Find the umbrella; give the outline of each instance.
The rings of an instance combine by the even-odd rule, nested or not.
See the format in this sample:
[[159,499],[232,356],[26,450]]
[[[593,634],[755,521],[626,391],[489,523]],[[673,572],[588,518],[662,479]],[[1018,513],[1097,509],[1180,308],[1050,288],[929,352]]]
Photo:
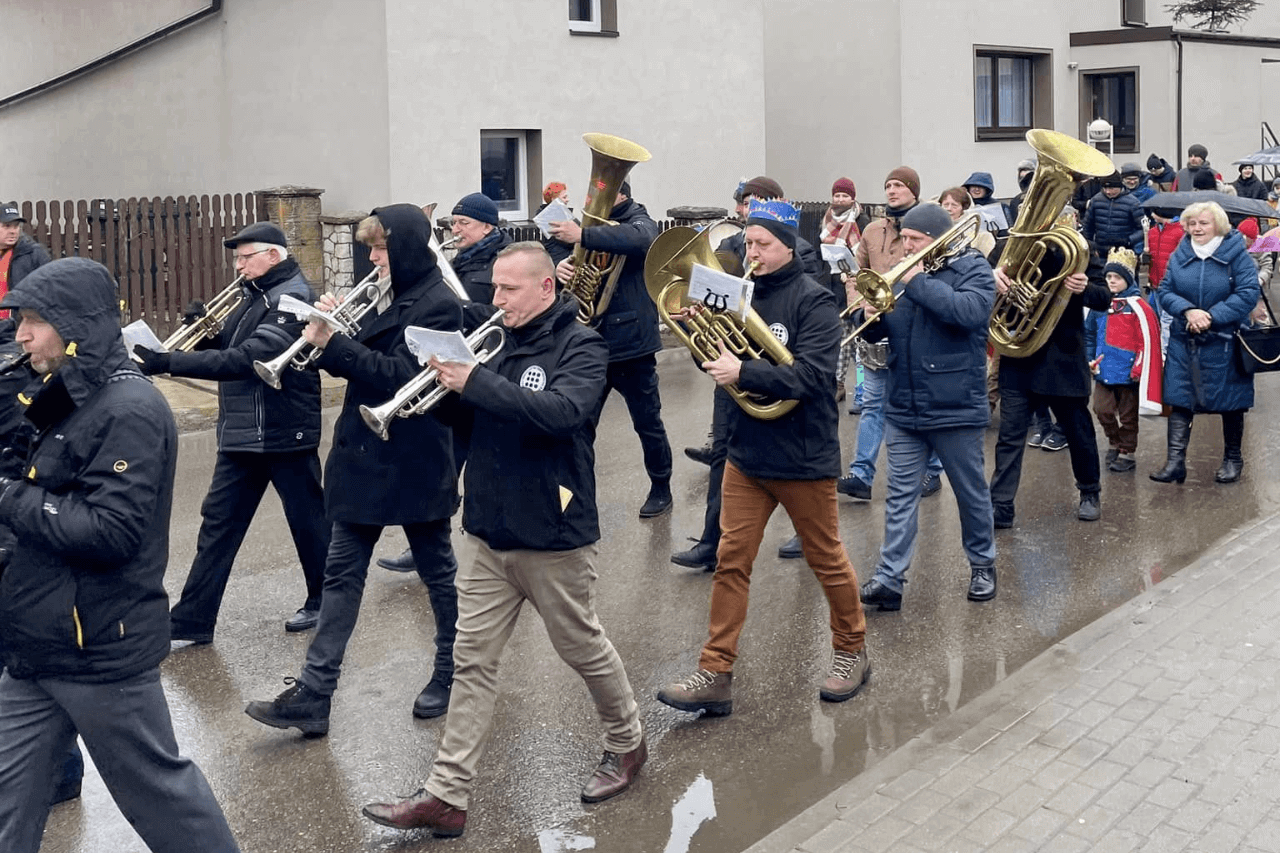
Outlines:
[[1277,211],[1264,201],[1236,196],[1212,190],[1198,190],[1157,193],[1142,203],[1144,209],[1158,209],[1181,210],[1194,203],[1213,201],[1219,204],[1227,214],[1268,218],[1277,218]]
[[1274,230],[1268,232],[1256,241],[1249,249],[1249,253],[1263,253],[1280,251],[1280,236]]
[[1246,164],[1272,166],[1280,166],[1280,145],[1265,148],[1253,154],[1234,162],[1234,164]]

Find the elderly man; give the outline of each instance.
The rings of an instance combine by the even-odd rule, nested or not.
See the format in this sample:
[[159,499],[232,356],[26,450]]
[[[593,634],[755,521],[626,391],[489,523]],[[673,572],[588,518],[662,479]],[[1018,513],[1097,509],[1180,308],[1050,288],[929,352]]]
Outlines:
[[[986,343],[990,316],[995,300],[995,284],[990,265],[977,251],[969,251],[948,260],[940,269],[926,274],[918,264],[899,279],[903,289],[893,311],[883,315],[864,332],[869,341],[890,341],[885,406],[886,442],[889,468],[884,538],[875,575],[861,587],[861,602],[888,610],[900,610],[903,589],[916,542],[919,503],[927,460],[932,452],[938,455],[956,497],[964,546],[971,570],[968,598],[973,601],[988,601],[996,595],[995,558],[991,502],[984,469],[983,446],[985,429],[990,418],[986,389]],[[951,218],[942,207],[931,203],[917,206],[903,216],[900,233],[908,256],[922,251],[952,227]],[[868,305],[863,312],[874,317],[874,309]]]
[[278,391],[257,377],[253,362],[272,360],[298,339],[304,326],[294,315],[279,310],[278,303],[285,294],[310,304],[313,293],[296,261],[289,256],[284,232],[276,225],[265,222],[252,224],[223,243],[233,251],[237,271],[244,276],[242,301],[207,348],[186,352],[156,352],[136,346],[143,372],[211,380],[219,382],[218,452],[210,488],[202,506],[196,553],[180,599],[171,612],[172,639],[192,645],[211,643],[221,603],[238,552],[269,483],[277,490],[301,565],[308,595],[302,607],[285,622],[285,631],[296,632],[314,628],[318,618],[330,532],[325,516],[318,449],[321,433],[320,376],[314,371],[284,370]]
[[647,749],[633,692],[619,656],[597,621],[593,595],[599,527],[595,497],[594,439],[607,366],[607,347],[597,333],[576,322],[577,302],[557,298],[552,260],[539,243],[523,242],[504,249],[494,264],[494,304],[505,311],[506,343],[500,355],[484,366],[433,362],[445,387],[460,394],[462,404],[475,410],[477,418],[466,476],[464,526],[478,546],[472,565],[458,570],[458,636],[455,648],[456,674],[447,722],[429,779],[417,793],[398,802],[367,804],[363,813],[376,823],[401,829],[428,828],[438,837],[455,837],[463,833],[474,777],[488,739],[499,688],[499,661],[526,599],[542,617],[555,651],[584,679],[605,728],[603,758],[580,794],[583,802],[599,802],[626,791],[646,761]]
[[17,337],[38,377],[21,395],[37,434],[26,456],[22,479],[0,479],[0,523],[13,530],[17,542],[0,579],[0,628],[8,671],[0,679],[0,849],[8,853],[37,853],[55,783],[54,771],[78,731],[116,804],[152,852],[181,853],[194,849],[230,853],[239,849],[203,773],[178,750],[158,667],[169,651],[169,624],[164,583],[178,438],[172,414],[164,398],[132,364],[120,336],[116,287],[105,267],[86,259],[67,258],[43,266],[10,291],[0,304],[19,313]]
[[509,238],[498,227],[500,220],[499,211],[494,201],[481,193],[472,193],[462,198],[453,208],[451,230],[457,240],[452,265],[472,302],[487,304],[492,303],[492,266],[497,253],[508,244]]
[[[44,247],[22,231],[22,223],[26,222],[15,200],[0,206],[0,297],[6,293],[32,271],[50,261],[50,256]],[[8,316],[9,311],[2,311],[0,316]]]
[[800,401],[789,413],[772,420],[756,419],[735,405],[728,416],[728,454],[722,491],[721,538],[710,603],[709,632],[696,671],[658,691],[657,700],[680,710],[723,716],[732,712],[732,679],[740,635],[747,616],[751,574],[767,522],[779,503],[785,508],[801,540],[804,556],[822,587],[829,604],[832,656],[827,678],[818,689],[822,700],[840,703],[858,694],[870,673],[865,647],[865,619],[858,595],[857,579],[840,539],[835,482],[840,468],[837,403],[832,393],[842,324],[831,292],[804,273],[797,258],[798,211],[785,201],[752,203],[746,229],[747,259],[758,263],[752,307],[795,358],[791,365],[777,365],[761,358],[743,362],[728,351],[701,366],[720,385]]
[[[645,469],[650,481],[650,489],[638,515],[643,519],[661,516],[671,510],[672,454],[662,417],[655,355],[661,348],[656,308],[646,289],[643,272],[645,256],[659,230],[645,208],[631,198],[630,182],[623,181],[608,219],[616,225],[584,228],[572,220],[551,225],[552,236],[565,243],[626,258],[612,299],[596,327],[609,346],[609,364],[601,407],[612,389],[617,390],[624,399],[642,448]],[[565,285],[573,279],[574,267],[572,256],[555,267],[558,280]]]

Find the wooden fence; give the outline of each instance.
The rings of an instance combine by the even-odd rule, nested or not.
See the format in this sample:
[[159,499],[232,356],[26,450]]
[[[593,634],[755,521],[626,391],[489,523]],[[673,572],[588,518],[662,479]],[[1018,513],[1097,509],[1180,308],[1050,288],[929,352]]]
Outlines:
[[124,302],[123,322],[145,319],[162,340],[180,324],[183,308],[193,300],[207,300],[225,287],[235,276],[232,254],[221,242],[252,222],[267,218],[260,199],[251,193],[218,195],[66,201],[24,202],[21,207],[30,235],[48,248],[53,258],[76,256],[94,259],[108,268],[119,284],[120,297]]

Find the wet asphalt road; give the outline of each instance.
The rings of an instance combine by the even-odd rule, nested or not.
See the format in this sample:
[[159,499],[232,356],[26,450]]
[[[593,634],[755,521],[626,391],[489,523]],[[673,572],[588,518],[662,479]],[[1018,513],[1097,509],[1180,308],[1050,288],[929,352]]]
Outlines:
[[[176,652],[161,667],[180,743],[207,774],[246,853],[357,851],[738,851],[750,844],[1072,632],[1184,566],[1235,528],[1280,508],[1275,412],[1280,408],[1280,383],[1261,379],[1257,406],[1246,420],[1245,479],[1232,487],[1212,482],[1222,444],[1218,418],[1196,419],[1187,484],[1161,486],[1145,477],[1164,460],[1164,420],[1143,419],[1136,474],[1104,474],[1103,521],[1078,523],[1067,454],[1028,449],[1015,529],[998,532],[1000,597],[987,605],[966,602],[967,569],[950,489],[923,501],[921,534],[902,612],[868,614],[868,640],[874,674],[864,695],[839,706],[819,702],[815,690],[830,657],[825,600],[803,561],[779,561],[773,552],[791,531],[781,511],[772,519],[755,571],[751,609],[735,674],[735,709],[729,718],[705,720],[669,709],[652,698],[658,687],[693,668],[705,633],[710,576],[672,566],[668,555],[700,530],[706,470],[682,457],[680,447],[702,444],[709,420],[711,385],[681,354],[661,364],[664,413],[675,454],[676,514],[643,523],[635,517],[648,486],[621,398],[607,405],[597,446],[602,531],[597,610],[628,669],[647,730],[651,757],[634,790],[611,802],[583,807],[577,793],[599,757],[599,725],[581,680],[555,657],[536,614],[527,608],[507,650],[495,723],[462,840],[448,841],[381,828],[359,817],[362,803],[415,791],[427,774],[444,722],[413,720],[411,702],[430,675],[432,623],[425,591],[417,577],[371,568],[360,624],[349,650],[328,737],[313,740],[261,726],[241,713],[247,700],[271,698],[300,667],[310,634],[287,635],[281,624],[303,601],[301,576],[278,502],[269,494],[239,555],[213,645]],[[145,850],[90,767],[81,800],[52,811],[43,853],[131,853]],[[212,432],[183,436],[167,589],[176,596],[190,563],[215,447]],[[866,579],[883,531],[884,458],[870,504],[841,499],[841,532],[854,566]],[[400,553],[404,536],[393,528],[378,546],[379,556]],[[848,461],[858,420],[842,414],[841,436]],[[461,533],[454,538],[462,561],[473,552]],[[988,431],[988,471],[995,431]]]

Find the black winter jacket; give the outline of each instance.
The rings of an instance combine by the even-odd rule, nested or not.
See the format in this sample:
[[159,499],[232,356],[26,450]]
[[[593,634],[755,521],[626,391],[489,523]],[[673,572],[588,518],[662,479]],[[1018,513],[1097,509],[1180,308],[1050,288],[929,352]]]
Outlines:
[[44,246],[28,235],[22,234],[12,250],[13,256],[10,262],[8,278],[8,287],[12,289],[34,270],[41,266],[50,262],[50,256]]
[[649,216],[644,206],[628,199],[613,208],[608,217],[619,225],[585,228],[582,233],[581,244],[588,251],[602,251],[625,256],[625,263],[609,306],[595,326],[609,346],[609,362],[617,362],[654,354],[661,348],[656,307],[648,294],[643,275],[645,257],[658,232],[658,226]]
[[1023,392],[1052,396],[1089,397],[1092,392],[1091,374],[1086,357],[1084,322],[1084,309],[1107,310],[1113,297],[1106,285],[1102,260],[1092,255],[1087,272],[1089,281],[1083,293],[1071,295],[1061,316],[1045,344],[1033,354],[1022,358],[1002,357],[1000,361],[999,384],[1001,388],[1012,388]]
[[746,475],[763,479],[814,480],[840,476],[840,450],[837,433],[838,412],[833,391],[842,327],[832,294],[805,274],[795,258],[786,267],[756,278],[752,307],[793,356],[793,364],[783,367],[758,358],[743,362],[738,387],[778,399],[795,399],[801,402],[788,413],[774,420],[756,419],[734,404],[728,422],[728,459]]
[[884,411],[886,419],[905,429],[915,431],[987,426],[990,416],[986,388],[986,346],[991,312],[995,301],[995,282],[990,264],[975,250],[952,259],[943,269],[931,274],[917,274],[904,288],[893,309],[867,328],[863,336],[870,342],[889,341],[888,377]]
[[[819,282],[825,282],[830,274],[830,266],[823,260],[819,251],[810,243],[802,237],[797,236],[797,243],[794,256],[799,259],[803,272]],[[745,261],[745,229],[722,240],[718,247],[712,247],[718,252],[728,252]],[[859,222],[860,229],[865,233],[865,225]]]
[[492,272],[493,263],[497,253],[511,242],[507,234],[496,228],[480,240],[457,254],[452,265],[472,303],[491,304],[493,295]]
[[465,474],[464,528],[494,549],[571,550],[599,539],[594,462],[597,411],[607,372],[608,350],[600,335],[576,321],[577,302],[567,296],[521,328],[507,330],[505,347],[494,360],[473,372],[461,395],[462,402],[474,408],[476,416]]
[[1239,197],[1256,199],[1266,201],[1268,193],[1268,184],[1258,179],[1257,175],[1252,175],[1249,179],[1239,178],[1231,184],[1235,187]]
[[1091,199],[1083,221],[1082,232],[1095,251],[1105,255],[1110,248],[1123,245],[1137,253],[1142,253],[1144,238],[1141,205],[1131,193],[1123,192],[1114,199],[1109,199],[1101,191]]
[[333,445],[326,464],[324,480],[326,515],[332,521],[377,525],[397,525],[450,518],[459,503],[451,430],[432,413],[409,418],[395,418],[389,427],[389,440],[383,441],[361,420],[360,405],[379,406],[422,369],[408,348],[403,332],[409,324],[448,332],[461,328],[462,305],[445,283],[428,244],[430,224],[418,206],[399,204],[373,210],[386,231],[393,301],[381,314],[366,314],[355,340],[335,333],[315,365],[348,381],[343,406],[335,427]]
[[318,372],[287,369],[282,374],[282,387],[278,391],[261,380],[253,370],[254,361],[270,361],[300,338],[304,324],[293,315],[278,311],[280,296],[287,294],[309,304],[316,298],[294,259],[288,257],[259,278],[244,284],[246,299],[229,318],[211,347],[191,352],[175,352],[170,355],[170,375],[219,381],[218,447],[221,452],[277,452],[315,449],[319,445],[321,430],[321,394]]
[[48,676],[79,682],[109,682],[125,679],[156,667],[169,650],[169,615],[163,579],[168,557],[169,527],[177,449],[177,431],[168,403],[130,361],[120,336],[115,285],[105,267],[83,258],[68,258],[45,265],[18,284],[4,304],[32,309],[50,322],[74,354],[46,381],[36,380],[23,396],[31,401],[26,413],[38,432],[22,479],[5,483],[0,491],[0,521],[16,533],[17,545],[0,581],[0,632],[10,673],[17,678]]

